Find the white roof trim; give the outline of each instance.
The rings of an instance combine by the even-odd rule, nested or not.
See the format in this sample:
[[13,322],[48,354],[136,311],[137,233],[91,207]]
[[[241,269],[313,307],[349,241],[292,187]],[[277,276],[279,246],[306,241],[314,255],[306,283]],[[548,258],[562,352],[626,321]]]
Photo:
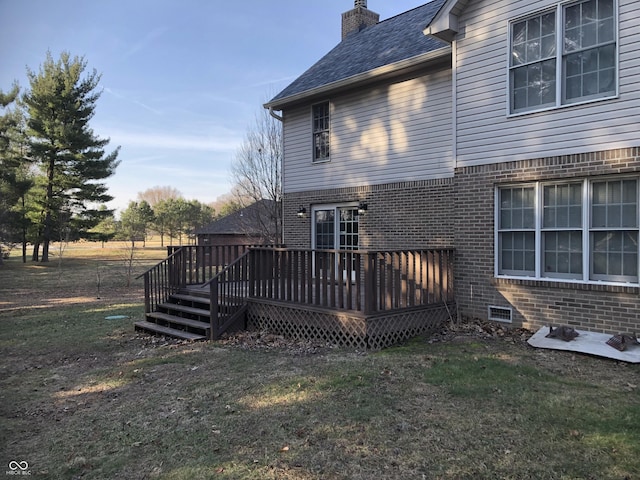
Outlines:
[[444,46],[444,47],[407,59],[391,64],[386,65],[334,82],[287,97],[286,97],[264,104],[264,108],[279,110],[289,104],[300,102],[308,97],[323,95],[338,90],[344,89],[362,82],[373,80],[394,74],[446,56],[451,54],[451,46]]
[[458,32],[458,16],[467,4],[469,0],[447,0],[423,32],[426,35],[433,36],[450,43]]

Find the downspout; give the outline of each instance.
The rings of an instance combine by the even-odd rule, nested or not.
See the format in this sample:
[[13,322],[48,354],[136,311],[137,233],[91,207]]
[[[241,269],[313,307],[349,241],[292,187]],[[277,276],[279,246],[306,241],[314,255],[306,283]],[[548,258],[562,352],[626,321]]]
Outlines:
[[[280,238],[282,245],[278,245],[280,246],[285,245],[284,237],[285,233],[285,222],[284,207],[284,203],[283,198],[284,194],[281,190],[280,203],[279,207],[281,211],[280,213],[281,217],[281,238]],[[284,186],[284,145],[283,146],[282,158],[281,173],[281,188],[285,187]],[[270,115],[274,118],[282,123],[283,121],[283,117],[275,113],[271,105],[268,110]],[[282,136],[284,137],[284,131]],[[282,139],[284,144],[284,139],[283,139]]]
[[273,107],[269,107],[269,113],[272,117],[281,122],[283,122],[283,117],[279,115],[274,112]]
[[455,39],[451,42],[452,52],[452,151],[454,172],[458,165],[457,138],[458,133],[457,128],[457,42]]

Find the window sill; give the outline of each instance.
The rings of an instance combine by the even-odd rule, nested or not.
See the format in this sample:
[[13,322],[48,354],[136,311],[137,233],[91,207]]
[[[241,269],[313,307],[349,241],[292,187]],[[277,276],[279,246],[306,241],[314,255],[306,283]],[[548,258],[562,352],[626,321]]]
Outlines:
[[330,158],[328,159],[316,160],[312,161],[311,165],[323,164],[330,163]]
[[582,282],[566,280],[523,278],[494,277],[491,283],[496,286],[503,285],[518,285],[522,286],[580,290],[587,291],[616,293],[640,294],[640,285],[631,283],[625,284],[619,284],[600,282]]
[[534,114],[560,110],[575,107],[579,107],[605,101],[615,100],[619,98],[619,94],[615,94],[615,95],[598,98],[593,98],[577,102],[563,104],[525,111],[519,112],[508,112],[506,118],[508,119],[521,117]]

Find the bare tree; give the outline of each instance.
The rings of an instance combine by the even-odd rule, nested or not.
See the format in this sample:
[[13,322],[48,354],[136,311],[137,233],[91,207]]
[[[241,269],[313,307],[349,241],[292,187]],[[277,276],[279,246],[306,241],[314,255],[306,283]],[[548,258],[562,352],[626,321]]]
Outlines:
[[208,204],[214,211],[216,217],[220,218],[239,210],[242,208],[237,198],[237,195],[232,192],[228,192],[217,197],[215,201]]
[[233,191],[240,204],[244,207],[262,200],[270,200],[262,203],[268,208],[267,214],[260,216],[259,222],[265,238],[275,243],[282,243],[282,223],[281,200],[282,189],[281,174],[283,153],[282,124],[264,109],[256,118],[255,124],[249,129],[243,142],[236,154],[232,167],[232,176],[234,183]]
[[182,198],[183,196],[181,192],[175,188],[170,186],[154,186],[142,192],[138,192],[138,201],[146,201],[152,208],[160,202],[165,200]]

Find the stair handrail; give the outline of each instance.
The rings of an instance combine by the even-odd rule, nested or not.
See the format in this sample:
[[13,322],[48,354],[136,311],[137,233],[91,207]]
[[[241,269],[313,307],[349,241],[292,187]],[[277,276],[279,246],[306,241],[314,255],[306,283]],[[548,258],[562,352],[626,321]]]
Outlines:
[[178,249],[173,253],[165,258],[161,261],[151,267],[150,267],[145,271],[139,275],[135,277],[136,280],[143,277],[145,275],[157,268],[164,263],[167,262],[174,257],[178,255],[182,251],[182,247],[178,247]]
[[[251,253],[249,249],[199,288],[209,287],[210,311],[210,339],[215,340],[231,326],[236,322],[238,316],[243,314],[248,296],[249,272],[249,265],[248,258]],[[240,266],[244,266],[245,276],[232,273]],[[224,280],[231,275],[232,280]],[[224,313],[221,312],[221,306],[223,307]]]
[[[136,280],[144,276],[145,306],[145,315],[154,311],[157,305],[166,301],[169,295],[179,289],[183,284],[185,280],[184,266],[184,249],[178,248],[175,252],[170,255],[135,278]],[[182,264],[182,268],[177,272],[172,272],[170,266],[175,263]],[[177,284],[174,282],[177,278]]]

